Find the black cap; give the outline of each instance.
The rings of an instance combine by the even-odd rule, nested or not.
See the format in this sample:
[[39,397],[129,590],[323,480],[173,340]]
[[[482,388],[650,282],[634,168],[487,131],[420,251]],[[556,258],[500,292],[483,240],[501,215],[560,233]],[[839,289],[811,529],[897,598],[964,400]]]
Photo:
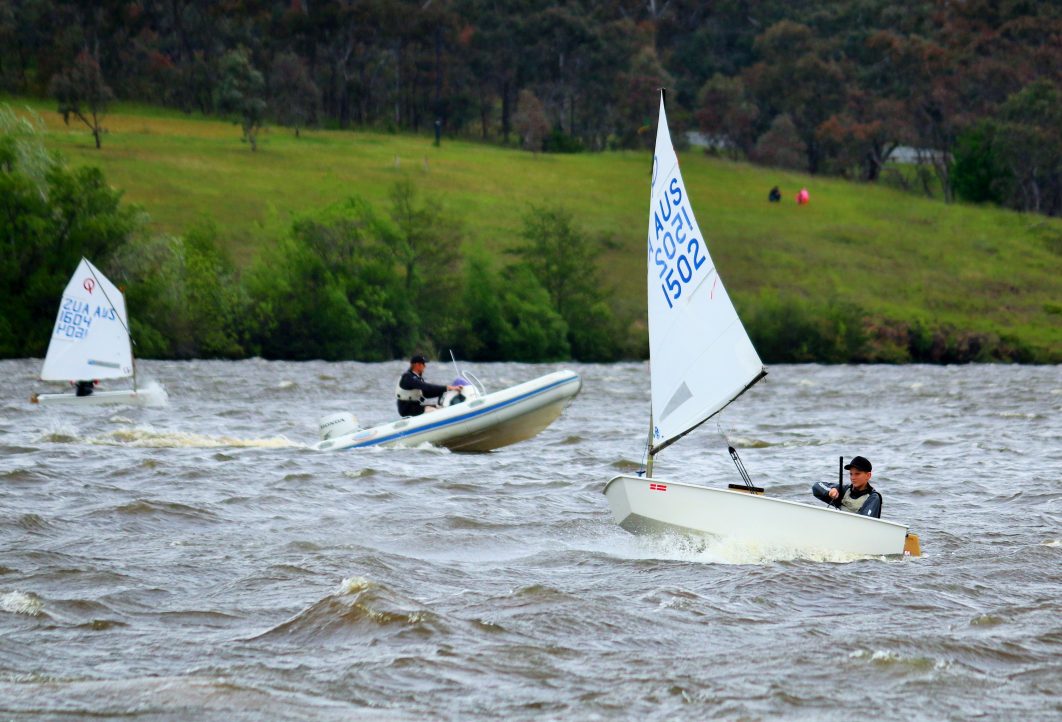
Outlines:
[[872,465],[870,461],[864,457],[860,456],[857,456],[852,459],[850,463],[844,466],[845,470],[855,469],[859,471],[868,472],[872,472]]
[[412,356],[409,363],[413,364],[417,363],[426,364],[427,362],[426,358],[422,355],[418,354]]

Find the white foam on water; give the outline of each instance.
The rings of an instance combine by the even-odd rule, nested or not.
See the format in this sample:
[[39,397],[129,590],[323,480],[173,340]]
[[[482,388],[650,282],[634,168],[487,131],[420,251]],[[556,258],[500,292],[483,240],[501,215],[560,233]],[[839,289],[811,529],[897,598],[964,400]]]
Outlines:
[[615,545],[615,538],[610,538],[606,548],[603,544],[602,551],[630,559],[664,559],[706,564],[761,565],[784,561],[803,560],[820,562],[847,563],[877,557],[825,550],[813,551],[782,546],[760,544],[747,540],[728,538],[715,538],[670,534],[639,535],[625,534],[620,545]]
[[246,448],[304,448],[305,444],[294,442],[282,436],[258,439],[245,439],[227,436],[214,436],[171,430],[158,430],[148,425],[114,430],[101,435],[84,438],[85,443],[110,446],[130,446],[146,448],[214,448],[223,447]]
[[362,577],[351,577],[342,580],[336,592],[341,595],[358,593],[374,586],[372,582]]
[[18,614],[25,614],[31,616],[37,616],[42,612],[44,605],[43,600],[35,595],[25,593],[18,591],[13,591],[0,596],[0,611]]
[[864,659],[880,665],[904,665],[919,668],[931,668],[935,670],[947,669],[951,663],[941,659],[934,659],[923,656],[904,655],[892,650],[879,649],[874,651],[862,650],[856,650],[848,655],[850,659]]
[[144,406],[153,407],[159,407],[168,405],[168,392],[156,381],[150,380],[142,386],[138,387],[138,396],[141,397],[140,404]]

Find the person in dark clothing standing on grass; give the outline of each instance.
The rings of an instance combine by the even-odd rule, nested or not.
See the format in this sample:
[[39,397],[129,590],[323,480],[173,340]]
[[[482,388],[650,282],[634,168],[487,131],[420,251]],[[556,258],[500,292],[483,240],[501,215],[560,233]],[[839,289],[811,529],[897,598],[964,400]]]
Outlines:
[[817,498],[845,511],[880,519],[882,504],[882,496],[869,484],[872,473],[872,463],[862,456],[856,456],[843,469],[849,470],[851,483],[848,485],[819,482],[813,485],[812,492]]
[[426,360],[424,356],[418,354],[413,356],[410,361],[410,367],[400,378],[396,388],[397,405],[399,415],[405,417],[422,415],[425,410],[424,400],[441,397],[446,391],[460,390],[460,386],[451,385],[447,386],[428,383],[421,377],[426,367]]

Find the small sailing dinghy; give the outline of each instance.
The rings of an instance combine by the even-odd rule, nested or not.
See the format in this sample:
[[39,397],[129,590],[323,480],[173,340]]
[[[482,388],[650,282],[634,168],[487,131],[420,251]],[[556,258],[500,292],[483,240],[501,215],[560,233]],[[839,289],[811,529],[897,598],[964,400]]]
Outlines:
[[94,390],[87,395],[78,395],[74,392],[33,394],[31,401],[42,404],[90,405],[107,404],[138,404],[145,400],[144,395],[137,387],[124,295],[90,262],[83,257],[64,292],[40,377],[44,381],[74,382],[132,378],[134,387],[128,389]]
[[906,525],[810,504],[768,497],[746,480],[748,486],[732,485],[724,489],[652,477],[653,456],[722,410],[766,375],[766,371],[724,288],[693,213],[669,133],[662,92],[652,180],[648,233],[648,313],[651,365],[651,429],[646,476],[619,475],[610,480],[604,490],[616,523],[632,533],[677,533],[736,539],[758,545],[812,552],[834,552],[870,555],[899,555],[905,553]]
[[389,446],[414,446],[424,443],[445,447],[455,451],[479,452],[488,451],[531,438],[551,424],[573,400],[581,388],[581,377],[572,371],[558,371],[496,392],[486,393],[482,384],[466,385],[461,392],[446,392],[438,409],[366,429],[359,428],[353,414],[342,412],[322,417],[320,423],[322,441],[312,447],[317,450],[340,450],[382,445]]

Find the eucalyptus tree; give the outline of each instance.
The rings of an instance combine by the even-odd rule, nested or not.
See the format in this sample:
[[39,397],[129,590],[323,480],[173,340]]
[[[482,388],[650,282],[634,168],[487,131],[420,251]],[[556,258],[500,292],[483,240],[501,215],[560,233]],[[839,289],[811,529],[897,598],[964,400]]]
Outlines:
[[263,123],[267,104],[265,100],[266,85],[263,75],[252,66],[249,52],[244,47],[227,52],[219,64],[219,79],[214,94],[215,106],[220,113],[233,117],[241,124],[244,141],[249,143],[252,151],[257,150],[257,136]]
[[301,128],[314,121],[319,110],[321,101],[321,92],[312,79],[304,61],[292,52],[278,54],[274,59],[269,78],[270,97],[277,122],[285,126],[294,128],[296,137],[299,137]]
[[82,51],[77,56],[71,66],[53,77],[50,86],[52,93],[58,101],[58,111],[63,117],[65,124],[69,125],[71,117],[81,121],[90,129],[97,149],[101,149],[101,136],[104,131],[103,120],[114,97],[114,93],[104,80],[98,61],[86,51]]

